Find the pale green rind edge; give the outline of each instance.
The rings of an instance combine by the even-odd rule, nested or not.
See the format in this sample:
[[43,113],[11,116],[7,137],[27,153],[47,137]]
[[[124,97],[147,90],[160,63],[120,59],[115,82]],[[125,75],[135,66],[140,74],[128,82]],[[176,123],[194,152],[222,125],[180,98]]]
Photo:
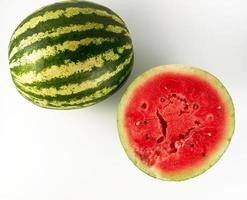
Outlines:
[[[122,145],[129,159],[133,162],[135,166],[147,174],[155,178],[163,180],[177,181],[181,181],[195,177],[205,172],[211,167],[219,160],[226,150],[231,140],[235,127],[235,115],[234,106],[231,98],[228,92],[220,80],[213,75],[199,68],[188,65],[174,64],[169,65],[165,65],[156,67],[149,70],[138,76],[130,85],[126,90],[123,95],[118,106],[117,113],[117,122],[119,137]],[[190,168],[186,170],[180,172],[174,175],[159,171],[153,167],[151,168],[143,163],[140,159],[138,159],[129,145],[122,122],[123,122],[123,116],[125,105],[127,105],[131,93],[135,88],[137,86],[144,81],[161,72],[171,72],[181,74],[189,74],[203,78],[207,81],[212,84],[214,88],[218,91],[228,109],[228,116],[226,124],[226,131],[225,137],[222,142],[213,154],[206,160],[195,168]]]

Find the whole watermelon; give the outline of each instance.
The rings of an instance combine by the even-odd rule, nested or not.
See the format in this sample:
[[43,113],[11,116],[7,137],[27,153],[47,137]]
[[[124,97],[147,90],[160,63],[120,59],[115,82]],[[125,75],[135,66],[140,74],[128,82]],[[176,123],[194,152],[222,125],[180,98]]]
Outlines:
[[12,77],[18,91],[27,99],[39,106],[54,109],[71,109],[80,108],[92,105],[104,99],[115,92],[124,82],[131,72],[133,63],[133,47],[129,32],[124,22],[119,16],[109,9],[105,7],[91,2],[83,1],[63,1],[49,5],[38,10],[23,20],[12,35],[9,46],[9,63]]

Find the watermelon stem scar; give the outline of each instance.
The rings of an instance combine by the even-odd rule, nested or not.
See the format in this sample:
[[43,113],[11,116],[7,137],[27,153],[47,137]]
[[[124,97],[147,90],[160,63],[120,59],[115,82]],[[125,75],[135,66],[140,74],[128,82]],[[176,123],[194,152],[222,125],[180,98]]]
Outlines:
[[118,127],[120,139],[128,156],[136,166],[146,173],[156,178],[164,180],[184,180],[199,175],[215,164],[225,151],[230,141],[234,128],[234,109],[231,98],[226,90],[219,80],[212,75],[200,69],[188,66],[180,65],[170,65],[166,66],[161,66],[150,70],[141,75],[128,87],[121,100],[118,109]]

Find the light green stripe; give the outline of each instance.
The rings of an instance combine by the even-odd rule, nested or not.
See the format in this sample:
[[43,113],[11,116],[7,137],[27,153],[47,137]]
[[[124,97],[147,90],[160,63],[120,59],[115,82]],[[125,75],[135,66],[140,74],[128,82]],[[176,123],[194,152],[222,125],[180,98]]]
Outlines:
[[[25,84],[26,83],[30,84],[36,82],[42,82],[50,80],[54,78],[64,78],[73,75],[74,73],[90,71],[95,67],[102,68],[105,61],[114,61],[118,59],[119,58],[119,54],[114,52],[113,49],[111,49],[97,56],[89,58],[84,61],[76,63],[70,60],[68,60],[65,64],[58,66],[54,65],[38,73],[36,71],[32,71],[25,73],[21,75],[17,75],[13,72],[12,71],[12,75],[16,82],[19,83]],[[131,49],[132,45],[131,44],[127,44],[118,48],[118,52],[120,53],[126,49]]]
[[81,46],[88,46],[91,44],[100,45],[105,42],[112,42],[116,41],[112,38],[105,38],[100,37],[96,38],[85,38],[78,41],[67,41],[62,44],[59,44],[51,46],[47,46],[47,47],[36,50],[29,54],[25,54],[19,59],[10,63],[10,68],[21,67],[27,65],[33,64],[39,60],[41,59],[45,59],[49,57],[54,56],[58,54],[67,50],[71,51],[75,51]]
[[58,95],[69,95],[79,93],[85,90],[96,88],[103,82],[107,81],[108,80],[113,77],[125,68],[125,66],[129,64],[131,62],[133,55],[133,53],[130,54],[130,55],[124,62],[117,66],[116,70],[115,70],[111,72],[109,71],[104,74],[101,76],[93,80],[91,80],[83,81],[82,83],[72,84],[67,85],[63,86],[58,89],[54,88],[56,87],[45,88],[41,88],[29,86],[25,86],[24,84],[18,83],[22,88],[25,88],[25,91],[31,93],[38,95],[45,96],[55,97]]
[[[93,94],[90,95],[82,98],[80,99],[69,101],[71,102],[65,101],[48,101],[44,99],[39,99],[28,94],[21,90],[17,88],[20,93],[27,98],[36,104],[37,104],[42,107],[50,108],[59,107],[59,109],[64,109],[62,108],[69,109],[70,107],[72,108],[76,108],[79,106],[74,106],[74,104],[81,104],[89,102],[95,99],[98,99],[105,96],[114,90],[119,86],[117,85],[115,85],[111,87],[106,87],[100,90],[99,90]],[[63,107],[64,104],[68,104],[68,106]],[[82,105],[81,107],[83,107]],[[52,107],[53,106],[55,107]]]
[[25,23],[18,29],[16,31],[13,35],[11,40],[13,40],[17,38],[20,35],[30,29],[32,29],[36,27],[39,24],[46,21],[54,19],[58,19],[63,16],[69,18],[73,17],[73,16],[81,14],[85,15],[94,14],[99,16],[108,17],[119,23],[124,24],[124,22],[117,16],[109,13],[105,11],[93,8],[85,8],[72,7],[68,8],[64,9],[66,10],[62,10],[48,11],[43,14],[45,15],[35,17],[31,19],[27,22]]
[[10,51],[9,59],[11,60],[12,57],[20,50],[21,50],[26,47],[31,45],[36,42],[43,40],[41,39],[50,38],[59,37],[60,35],[74,32],[78,32],[90,30],[100,30],[105,28],[105,30],[109,32],[118,33],[123,33],[127,36],[129,36],[128,30],[124,28],[119,26],[113,25],[108,25],[105,27],[105,25],[100,23],[85,23],[87,24],[79,25],[73,25],[62,27],[57,28],[44,32],[36,33],[20,41],[19,45],[13,48],[11,52]]

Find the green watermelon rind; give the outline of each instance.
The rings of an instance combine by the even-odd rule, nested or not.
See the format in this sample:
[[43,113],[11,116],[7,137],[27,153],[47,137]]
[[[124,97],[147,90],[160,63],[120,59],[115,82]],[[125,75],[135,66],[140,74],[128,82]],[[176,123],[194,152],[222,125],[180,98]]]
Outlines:
[[[91,106],[104,100],[109,97],[119,89],[127,80],[133,68],[134,56],[133,46],[129,30],[126,24],[120,16],[110,9],[102,5],[89,1],[75,0],[77,1],[64,0],[66,1],[56,2],[43,7],[35,11],[24,19],[15,30],[11,37],[9,45],[9,62],[12,79],[18,92],[26,99],[36,105],[47,109],[66,110],[76,109]],[[68,65],[68,63],[72,65],[77,65],[81,64],[81,70],[65,74],[59,69],[60,73],[45,79],[46,75],[54,74],[51,69],[52,73],[40,74],[45,70]],[[93,58],[97,59],[90,64],[90,70],[82,70],[84,63],[89,64]],[[68,45],[62,46],[67,42],[75,43],[75,50]],[[70,11],[67,14],[67,9],[81,9],[79,13]],[[39,18],[37,22],[31,20],[44,16],[46,16],[43,21]],[[30,61],[32,57],[38,57],[32,62]],[[100,65],[95,61],[103,60]],[[61,50],[54,48],[60,45]],[[85,82],[84,88],[79,86]],[[35,34],[39,34],[36,41]],[[57,33],[52,36],[53,31]],[[39,49],[43,51],[41,55]],[[63,69],[65,72],[70,70]],[[86,42],[87,39],[92,42]],[[61,28],[65,28],[63,32]],[[41,78],[37,78],[39,74]],[[91,81],[90,84],[86,81]],[[65,90],[66,86],[69,89]],[[27,74],[31,72],[31,75]],[[22,76],[23,74],[28,76]],[[71,30],[66,29],[71,28]],[[50,49],[45,48],[50,47]]]
[[[152,177],[163,180],[174,181],[181,181],[189,179],[200,175],[206,171],[214,165],[222,156],[228,147],[230,143],[235,127],[235,114],[233,102],[228,92],[220,80],[211,74],[199,68],[194,67],[189,65],[173,64],[171,65],[165,65],[156,67],[149,70],[138,76],[129,86],[124,93],[122,97],[118,106],[117,115],[117,122],[119,137],[122,145],[128,157],[133,163],[134,165],[145,173]],[[214,153],[209,156],[207,160],[205,160],[203,164],[195,168],[182,171],[179,174],[173,175],[158,170],[153,167],[151,168],[144,163],[136,156],[128,142],[128,140],[125,129],[123,125],[123,121],[124,107],[128,104],[129,96],[136,87],[141,83],[153,76],[161,72],[171,72],[181,74],[189,74],[200,77],[208,81],[217,90],[224,101],[228,109],[228,118],[226,123],[226,127],[225,136],[221,143]]]
[[34,99],[30,99],[24,95],[22,93],[16,85],[15,87],[20,94],[25,99],[29,102],[41,108],[47,109],[50,110],[71,110],[83,108],[87,108],[95,105],[96,104],[106,100],[107,99],[116,93],[127,81],[131,73],[133,66],[134,59],[134,55],[133,55],[131,63],[131,67],[127,70],[126,70],[125,74],[119,82],[120,82],[114,90],[113,88],[113,90],[102,97],[94,100],[88,103],[74,106],[67,107],[63,106],[58,107],[50,106],[48,104],[45,106],[41,105],[38,103],[36,103]]

